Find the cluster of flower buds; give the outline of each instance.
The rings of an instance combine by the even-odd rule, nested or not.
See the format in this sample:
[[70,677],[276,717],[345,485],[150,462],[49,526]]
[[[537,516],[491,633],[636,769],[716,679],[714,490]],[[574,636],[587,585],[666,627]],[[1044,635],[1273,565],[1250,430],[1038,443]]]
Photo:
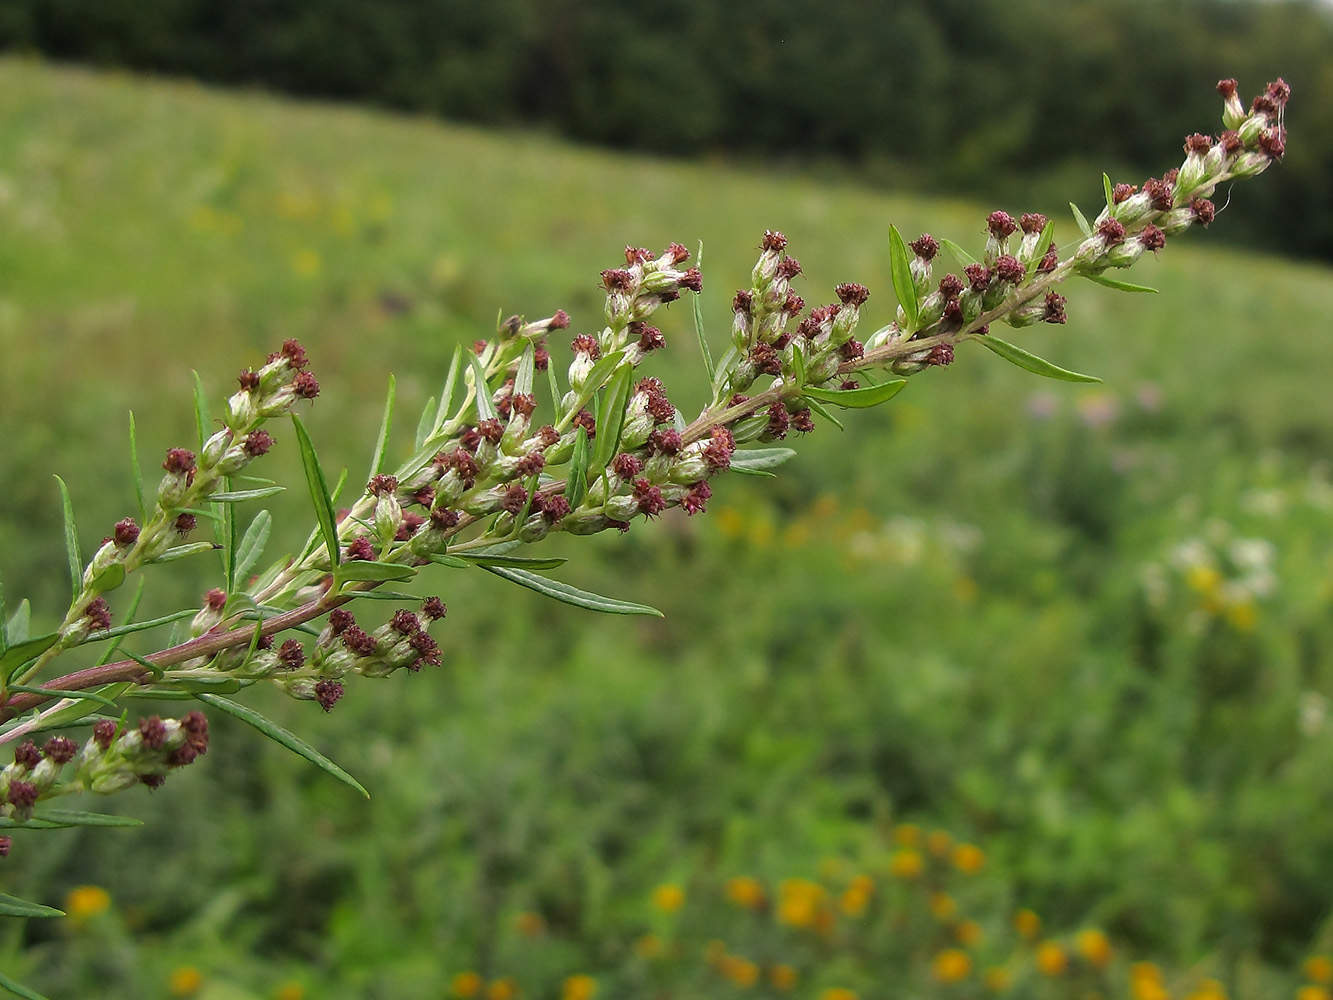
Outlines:
[[[260,370],[244,370],[238,378],[240,389],[227,402],[223,423],[233,437],[239,438],[269,418],[287,414],[298,399],[315,399],[319,390],[318,382],[308,370],[308,361],[304,348],[297,340],[286,340],[278,352],[271,354]],[[211,454],[207,444],[204,453]]]
[[49,738],[40,749],[31,739],[17,746],[13,762],[0,771],[0,815],[22,821],[31,817],[37,802],[73,792],[91,791],[100,794],[112,794],[141,783],[156,789],[171,770],[190,764],[208,749],[209,736],[207,718],[200,712],[194,710],[180,719],[163,719],[156,716],[140,720],[137,727],[121,730],[116,721],[104,718],[94,725],[92,735],[83,746],[62,735]]
[[344,608],[334,609],[308,658],[299,640],[287,640],[276,650],[269,650],[265,662],[265,672],[294,697],[317,702],[328,712],[344,693],[343,677],[354,673],[369,677],[385,677],[400,669],[417,672],[425,665],[439,666],[442,662],[442,650],[427,631],[429,624],[445,617],[447,608],[438,597],[430,597],[422,603],[419,615],[405,609],[398,610],[386,624],[370,632],[360,627],[352,613]]

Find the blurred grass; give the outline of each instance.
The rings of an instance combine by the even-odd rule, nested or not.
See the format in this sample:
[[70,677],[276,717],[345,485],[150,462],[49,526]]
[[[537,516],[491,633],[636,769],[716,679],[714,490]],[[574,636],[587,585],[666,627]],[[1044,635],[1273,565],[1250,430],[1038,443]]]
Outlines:
[[[1319,938],[1333,904],[1333,844],[1325,834],[1331,733],[1304,708],[1333,695],[1333,556],[1326,464],[1333,438],[1329,270],[1209,247],[1193,235],[1135,269],[1158,297],[1074,288],[1069,327],[1021,334],[1030,349],[1107,381],[1096,388],[1041,383],[976,349],[919,378],[890,406],[813,434],[777,480],[719,482],[708,515],[593,541],[556,539],[574,583],[662,607],[663,622],[592,619],[476,573],[442,575],[435,585],[450,604],[445,671],[355,687],[330,717],[260,691],[254,701],[331,752],[376,793],[369,806],[300,762],[219,721],[215,752],[153,797],[126,796],[149,826],[127,835],[24,837],[8,890],[51,899],[82,881],[107,886],[136,934],[157,942],[151,961],[130,942],[111,974],[47,927],[27,931],[49,988],[84,997],[125,995],[189,957],[214,980],[273,984],[294,968],[335,995],[434,997],[460,968],[552,976],[620,968],[653,884],[746,871],[771,878],[807,873],[823,855],[867,856],[903,817],[946,824],[985,843],[1002,896],[1068,929],[1095,920],[1133,948],[1179,963],[1288,962]],[[764,228],[782,229],[805,268],[801,293],[814,305],[847,279],[870,286],[869,328],[891,317],[887,225],[980,245],[986,206],[889,196],[787,174],[596,153],[550,140],[0,59],[0,563],[10,604],[25,593],[48,620],[61,612],[64,566],[53,472],[71,484],[87,549],[132,509],[124,412],[135,410],[143,460],[192,439],[191,367],[220,403],[235,373],[292,335],[306,343],[323,390],[307,419],[326,465],[362,473],[390,370],[398,375],[401,424],[437,388],[454,345],[487,334],[500,314],[570,312],[576,332],[599,323],[598,271],[618,262],[620,246],[704,241],[704,319],[719,344]],[[1280,584],[1243,629],[1172,565],[1169,554],[1194,537],[1269,539]],[[689,310],[667,313],[668,353],[656,367],[687,414],[703,398]],[[553,935],[540,957],[511,930],[514,911],[539,911]],[[292,546],[307,520],[296,488],[273,506]],[[189,567],[172,578],[177,601],[212,584]],[[278,448],[269,474],[300,484],[291,447]],[[1145,566],[1166,574],[1166,597],[1148,601]]]

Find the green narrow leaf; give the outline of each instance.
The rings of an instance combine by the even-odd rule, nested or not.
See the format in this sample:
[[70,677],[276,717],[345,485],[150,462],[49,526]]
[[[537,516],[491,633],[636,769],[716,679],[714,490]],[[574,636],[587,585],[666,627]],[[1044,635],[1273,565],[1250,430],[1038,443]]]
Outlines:
[[32,902],[4,893],[0,893],[0,915],[24,917],[54,917],[65,916],[64,911],[38,903]]
[[80,554],[72,502],[69,491],[63,479],[57,475],[57,480],[61,494],[64,524],[64,538],[72,581],[73,595],[77,597],[81,590],[83,564]]
[[896,296],[906,315],[907,323],[906,334],[916,331],[919,313],[919,306],[910,267],[911,256],[904,240],[897,228],[891,223],[889,237],[891,261],[891,276]]
[[1103,172],[1102,176],[1107,210],[1110,212],[1114,210],[1114,191],[1113,186],[1108,174]]
[[459,344],[455,349],[445,384],[441,391],[440,400],[434,425],[429,437],[433,438],[440,433],[449,416],[449,411],[457,384],[462,363],[463,349]]
[[147,670],[154,679],[160,679],[165,673],[164,668],[131,651],[126,650],[126,654],[128,658],[133,660],[138,663]]
[[8,647],[7,636],[7,629],[5,625],[7,613],[2,580],[0,580],[0,657],[2,657]]
[[6,652],[0,658],[0,672],[7,680],[16,671],[52,647],[59,640],[60,632],[55,632],[11,642]]
[[799,339],[794,339],[792,343],[792,358],[793,376],[795,383],[798,388],[805,385],[806,380],[806,368],[804,354],[800,344]]
[[821,404],[818,400],[807,398],[807,401],[812,409],[822,417],[832,423],[841,431],[845,430],[844,426],[838,418],[829,410]]
[[236,717],[293,752],[309,761],[360,792],[366,797],[370,797],[369,792],[347,772],[294,734],[251,709],[228,699],[205,693],[195,695],[201,701]]
[[528,343],[516,369],[513,393],[518,394],[531,395],[533,390],[533,384],[535,376],[535,349],[532,343]]
[[18,982],[0,971],[0,986],[12,993],[27,1000],[48,1000],[50,999]]
[[468,361],[474,376],[474,396],[478,417],[478,421],[491,419],[495,419],[497,415],[492,397],[491,391],[486,380],[485,372],[477,355],[469,354]]
[[575,432],[575,440],[567,477],[565,497],[572,508],[578,508],[587,492],[587,473],[590,449],[586,430],[580,426]]
[[482,566],[489,572],[555,600],[577,607],[609,614],[663,616],[661,612],[649,606],[616,600],[580,590],[562,582],[551,580],[525,570],[495,566]]
[[788,461],[797,454],[792,448],[762,448],[738,450],[731,455],[730,469],[740,472],[753,473],[780,466]]
[[[385,590],[381,588],[371,591],[346,591],[343,596],[359,599],[394,601],[421,602],[420,595],[403,592]],[[316,636],[320,635],[320,630],[311,628],[307,633]]]
[[578,412],[611,377],[624,358],[626,352],[622,349],[611,353],[598,360],[589,372],[586,382],[568,419]]
[[275,485],[273,486],[249,490],[231,491],[220,492],[212,495],[208,498],[212,503],[227,504],[257,499],[264,499],[276,495],[285,491],[285,487]]
[[384,461],[392,426],[393,413],[396,399],[396,380],[390,373],[388,391],[381,423],[377,439],[377,444],[372,459],[370,471],[367,480],[372,479],[383,471]]
[[560,402],[562,397],[555,372],[555,364],[548,362],[546,369],[546,374],[552,409],[558,411]]
[[224,589],[227,594],[231,594],[235,588],[235,575],[236,553],[238,542],[233,508],[225,504],[214,504],[215,511],[219,515],[218,532],[219,550],[223,566]]
[[1070,205],[1076,224],[1084,236],[1090,236],[1092,231],[1091,227],[1083,214],[1076,204],[1071,201]]
[[109,630],[97,638],[109,638],[113,640],[107,647],[97,662],[97,666],[111,662],[121,644],[121,637],[131,631],[138,631],[194,614],[193,609],[185,609],[173,616],[167,616],[165,620],[135,625],[134,620],[143,597],[146,582],[144,577],[140,575],[134,595],[125,614],[121,625]]
[[473,564],[457,556],[444,553],[433,554],[428,557],[430,561],[439,565],[451,568],[468,568]]
[[308,433],[299,417],[293,413],[292,417],[297,435],[302,461],[324,544],[332,567],[337,568],[340,558],[335,512],[325,476]]
[[[713,380],[715,369],[705,332],[701,306],[701,294],[697,293],[692,296],[692,308],[694,323],[702,356],[710,384]],[[700,240],[696,255],[696,266],[701,266],[703,249],[703,244]]]
[[423,446],[435,423],[437,413],[435,397],[431,397],[425,404],[414,435],[414,449],[419,449]]
[[1085,278],[1106,287],[1122,291],[1137,293],[1158,293],[1158,290],[1149,286],[1139,285],[1107,277],[1103,274],[1084,274]]
[[942,237],[937,240],[942,247],[952,255],[958,263],[965,265],[978,262],[965,248],[953,241]]
[[814,387],[808,387],[802,392],[807,397],[847,408],[867,408],[879,405],[894,397],[906,384],[906,379],[896,379],[872,386],[848,390],[833,390]]
[[203,541],[171,547],[166,552],[150,561],[154,565],[170,563],[195,554],[213,551],[216,543]]
[[339,582],[360,581],[371,581],[376,582],[409,580],[416,576],[416,569],[407,565],[364,560],[348,560],[341,564],[336,571],[336,578]]
[[1011,363],[1032,373],[1046,377],[1065,381],[1087,383],[1101,383],[1101,379],[1061,368],[1020,348],[987,334],[974,338],[992,351]]
[[86,826],[116,828],[138,827],[143,825],[143,821],[133,817],[69,809],[48,809],[33,817],[62,827]]
[[160,626],[191,617],[197,613],[195,609],[184,609],[177,612],[146,621],[129,623],[114,627],[103,632],[94,633],[88,641],[98,641],[103,639],[119,637]]
[[599,476],[615,456],[620,442],[626,410],[633,389],[634,367],[629,364],[622,364],[616,371],[608,385],[603,401],[602,411],[597,422],[597,432],[588,468]]
[[[251,522],[237,546],[235,562],[235,579],[244,582],[260,558],[270,534],[272,521],[271,514],[266,510],[261,510]],[[233,582],[229,595],[236,588]]]
[[7,689],[14,692],[42,695],[51,698],[66,698],[76,700],[90,701],[118,711],[119,706],[114,702],[104,697],[91,692],[79,691],[69,691],[24,685],[10,684]]
[[723,388],[736,363],[739,353],[734,344],[729,343],[715,369],[711,385],[711,389],[715,399]]
[[138,456],[136,424],[134,415],[131,410],[129,414],[130,454],[133,481],[139,513],[140,524],[145,523],[147,519],[147,511],[143,478]]
[[566,563],[567,559],[560,557],[527,557],[503,555],[465,554],[456,558],[481,566],[497,566],[535,570],[554,569]]
[[207,432],[210,422],[206,393],[200,376],[197,371],[192,370],[194,389],[195,415],[197,433],[200,451],[207,439]]
[[29,635],[31,619],[31,607],[29,602],[25,597],[20,602],[13,614],[5,625],[7,644],[12,646],[27,639]]

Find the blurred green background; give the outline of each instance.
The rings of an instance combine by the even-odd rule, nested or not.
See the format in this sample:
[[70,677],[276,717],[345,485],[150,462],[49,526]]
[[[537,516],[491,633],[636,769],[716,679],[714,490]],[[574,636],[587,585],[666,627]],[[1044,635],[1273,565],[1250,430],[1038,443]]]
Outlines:
[[[623,19],[644,50],[593,32],[557,48],[546,16],[496,4],[468,36],[504,49],[488,75],[466,61],[487,45],[445,47],[488,109],[148,56],[192,48],[137,28],[138,7],[106,4],[96,46],[52,51],[508,122],[483,128],[8,58],[0,61],[0,564],[10,605],[26,594],[43,621],[59,619],[67,585],[54,473],[70,483],[86,550],[132,509],[127,411],[146,457],[194,439],[191,368],[220,405],[238,372],[293,335],[306,343],[323,390],[306,419],[327,467],[366,467],[389,371],[397,374],[401,418],[439,390],[453,346],[487,334],[501,314],[570,312],[575,334],[600,322],[599,272],[627,245],[704,244],[703,319],[719,345],[764,229],[782,229],[805,268],[800,293],[817,304],[842,280],[867,284],[870,329],[892,317],[888,224],[980,247],[988,210],[1047,208],[1068,190],[1088,208],[1101,199],[1100,169],[1127,181],[1178,163],[1180,134],[1217,128],[1216,77],[1237,74],[1247,95],[1281,72],[1294,86],[1289,162],[1238,188],[1210,234],[1191,234],[1134,270],[1158,297],[1073,288],[1069,326],[1025,332],[1025,347],[1106,380],[1095,388],[1040,381],[974,349],[916,379],[890,406],[818,428],[776,480],[719,480],[708,512],[607,538],[553,540],[570,583],[662,608],[664,620],[602,619],[555,604],[479,572],[442,572],[431,584],[449,603],[443,670],[354,686],[332,714],[258,690],[252,702],[332,755],[372,789],[370,803],[253,733],[216,718],[212,753],[161,789],[111,802],[146,819],[143,829],[23,835],[3,868],[3,890],[71,907],[74,918],[5,927],[5,969],[56,997],[559,997],[584,1000],[567,976],[593,975],[598,996],[994,996],[982,966],[1009,970],[1008,996],[1152,996],[1128,961],[1157,962],[1167,996],[1199,996],[1208,977],[1238,996],[1291,996],[1326,970],[1300,962],[1333,946],[1329,695],[1333,695],[1333,410],[1329,267],[1223,244],[1258,225],[1271,245],[1324,254],[1307,166],[1331,134],[1319,10],[1294,4],[1164,4],[1157,47],[1121,56],[1094,16],[1138,39],[1137,5],[1079,3],[1024,35],[989,5],[954,10],[942,38],[995,51],[895,89],[884,105],[943,149],[969,131],[912,103],[930,95],[1006,135],[1008,160],[980,139],[972,172],[927,158],[890,168],[888,131],[855,121],[808,146],[798,79],[814,63],[900,67],[862,17],[814,55],[763,18],[713,28],[737,85],[761,89],[732,145],[726,129],[676,143],[700,89],[721,88],[703,45],[656,47],[705,16],[703,4]],[[621,80],[585,82],[594,96],[639,95],[607,133],[502,99],[536,45]],[[689,310],[666,312],[668,351],[651,363],[688,414],[704,400]],[[1015,138],[984,104],[1021,71],[1022,92],[1056,101]],[[164,611],[214,585],[208,565],[183,566],[148,595]],[[274,555],[298,544],[310,524],[298,487],[275,503]],[[1077,959],[1057,973],[1012,924],[1020,907],[1041,915],[1044,939]],[[7,6],[5,28],[71,23],[84,4]],[[516,125],[534,119],[584,137],[690,156],[601,151]],[[979,875],[939,840],[916,844],[916,829],[941,829],[985,852]],[[279,428],[268,474],[299,487],[290,433]],[[1095,926],[1112,936],[1117,961],[1103,970],[1076,934]],[[771,910],[728,899],[735,876],[759,879]],[[1106,72],[1041,75],[1102,45]],[[829,927],[793,919],[802,884],[807,879]],[[948,982],[934,958],[965,944],[972,972]],[[846,900],[858,874],[874,880],[873,904],[858,914]],[[740,61],[777,34],[789,40],[776,63]],[[321,22],[329,31],[370,9],[345,3]],[[572,27],[616,22],[564,4]],[[355,75],[352,56],[331,47],[326,64]],[[812,91],[853,100],[836,80]],[[986,197],[922,195],[943,187]]]

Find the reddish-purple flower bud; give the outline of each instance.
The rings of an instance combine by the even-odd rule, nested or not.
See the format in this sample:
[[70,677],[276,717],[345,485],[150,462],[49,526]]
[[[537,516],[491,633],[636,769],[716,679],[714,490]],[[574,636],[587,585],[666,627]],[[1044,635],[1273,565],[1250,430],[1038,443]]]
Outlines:
[[641,351],[648,352],[665,348],[665,339],[659,328],[644,325],[638,335],[638,344]]
[[249,433],[242,444],[243,451],[252,458],[263,456],[270,450],[274,442],[272,437],[267,431],[260,429]]
[[688,492],[681,502],[683,508],[689,516],[704,512],[707,500],[711,498],[711,489],[706,481],[700,480],[691,486]]
[[403,512],[401,521],[395,535],[395,541],[407,541],[413,536],[418,528],[427,520],[424,516],[411,512]]
[[207,592],[204,596],[206,606],[210,611],[219,612],[224,608],[227,598],[226,592],[219,588],[214,588]]
[[186,743],[174,749],[167,755],[166,762],[168,767],[175,768],[187,766],[197,758],[198,752],[192,745]]
[[407,609],[400,609],[395,612],[390,621],[391,628],[405,636],[413,635],[422,630],[422,625],[417,616]]
[[238,382],[240,387],[243,391],[250,392],[259,386],[260,382],[260,376],[254,370],[246,369],[241,371],[238,377]]
[[673,421],[675,414],[675,408],[670,402],[665,395],[652,395],[647,401],[647,411],[657,425]]
[[781,358],[773,346],[765,343],[758,343],[750,353],[750,360],[757,374],[776,375],[781,373],[782,363]]
[[569,514],[571,509],[569,501],[560,493],[543,500],[542,517],[549,524],[554,524]]
[[748,401],[750,397],[739,393],[736,393],[728,400],[728,408],[739,406]]
[[559,442],[560,438],[559,432],[552,425],[548,424],[542,426],[535,435],[540,447],[545,448],[550,448]]
[[680,433],[673,428],[659,428],[651,433],[647,442],[647,448],[651,454],[677,455],[682,447],[682,438]]
[[864,348],[862,343],[853,339],[849,339],[838,347],[838,352],[843,361],[848,362],[858,360],[864,356]]
[[1125,226],[1116,219],[1108,217],[1098,224],[1097,231],[1101,237],[1105,246],[1110,247],[1118,244],[1124,241],[1126,233]]
[[1244,147],[1244,143],[1238,132],[1234,130],[1227,130],[1219,137],[1219,141],[1222,145],[1225,153],[1228,155],[1235,155],[1242,151]]
[[1039,263],[1037,269],[1038,273],[1047,273],[1056,269],[1059,263],[1058,252],[1056,244],[1052,241],[1048,246],[1047,251]]
[[391,475],[381,474],[373,477],[368,483],[366,489],[368,493],[377,497],[397,492],[398,485],[398,479]]
[[[459,446],[470,454],[475,454],[480,446],[482,439],[479,431],[473,426],[466,426],[459,437]],[[441,456],[437,454],[435,462],[440,463]]]
[[162,468],[168,472],[179,475],[189,474],[195,470],[196,466],[194,453],[184,448],[173,448],[168,450]]
[[193,710],[180,719],[181,728],[187,733],[187,740],[200,754],[207,751],[209,739],[209,731],[207,718],[201,711]]
[[442,653],[434,639],[425,632],[418,632],[411,637],[409,641],[412,648],[419,654],[417,658],[407,665],[411,672],[420,671],[422,662],[435,666],[442,665]]
[[746,290],[738,290],[733,299],[732,308],[734,313],[742,313],[748,316],[752,314],[753,297],[751,292]]
[[633,275],[629,271],[622,269],[609,269],[601,272],[604,286],[608,292],[627,291],[633,287],[634,283]]
[[785,439],[790,423],[790,418],[785,406],[782,402],[775,402],[769,406],[767,411],[769,419],[765,432],[771,439]]
[[729,429],[724,427],[717,427],[712,430],[708,444],[703,448],[702,456],[705,462],[711,469],[719,471],[729,468],[731,457],[736,447],[734,437]]
[[1259,146],[1272,160],[1281,160],[1285,152],[1284,134],[1282,128],[1271,128],[1263,131],[1259,137]]
[[612,470],[620,480],[628,482],[640,474],[644,464],[637,456],[627,453],[621,453],[614,458],[611,464]]
[[967,265],[964,269],[971,290],[977,292],[985,292],[991,277],[990,270],[984,264],[973,263]]
[[84,616],[89,623],[90,631],[105,630],[111,627],[112,621],[108,605],[104,598],[99,596],[90,602],[84,610]]
[[295,639],[289,639],[282,643],[277,654],[277,657],[282,668],[288,670],[297,670],[305,663],[305,652],[301,642]]
[[359,656],[368,656],[374,653],[376,649],[376,641],[372,635],[354,624],[343,631],[340,637],[343,644],[348,650]]
[[1279,111],[1279,107],[1276,101],[1267,94],[1261,94],[1254,99],[1251,105],[1251,112],[1254,114],[1260,114],[1271,117],[1277,115]]
[[521,483],[513,482],[506,489],[500,501],[500,509],[512,514],[518,514],[528,505],[529,493],[526,487]]
[[987,218],[987,226],[990,233],[995,239],[1004,239],[1011,235],[1017,230],[1018,226],[1007,212],[1001,211],[994,211]]
[[1144,185],[1143,190],[1149,197],[1151,207],[1158,211],[1167,211],[1171,209],[1173,201],[1173,183],[1165,179],[1149,178]]
[[17,810],[24,811],[31,809],[39,799],[39,791],[36,785],[24,780],[12,780],[9,785],[8,800]]
[[445,603],[437,596],[432,596],[425,599],[422,604],[422,614],[426,616],[430,621],[440,620],[446,617],[447,611]]
[[688,289],[697,293],[702,291],[702,275],[699,268],[693,267],[684,272],[681,277],[679,282],[681,287]]
[[908,248],[918,257],[925,261],[931,261],[938,254],[940,247],[936,239],[928,233],[924,233],[915,240],[908,243]]
[[1216,86],[1217,92],[1225,98],[1229,98],[1235,95],[1238,89],[1238,81],[1234,79],[1227,79],[1219,80]]
[[1213,140],[1211,136],[1199,133],[1196,133],[1187,137],[1184,144],[1184,151],[1190,155],[1202,155],[1208,152],[1211,148],[1213,144]]
[[31,770],[39,765],[43,756],[33,740],[27,739],[15,749],[14,756],[15,763]]
[[793,414],[791,424],[792,429],[799,433],[803,434],[812,432],[816,429],[812,416],[811,410],[807,407],[800,410]]
[[654,254],[645,248],[634,248],[626,245],[625,250],[626,265],[631,266],[648,262],[654,260]]
[[433,508],[429,514],[429,520],[432,528],[441,531],[449,531],[458,525],[459,517],[457,513],[446,508]]
[[479,356],[483,355],[489,346],[489,341],[482,339],[477,339],[472,345],[474,353]]
[[344,686],[340,681],[325,679],[317,682],[314,688],[314,693],[317,701],[325,712],[329,712],[336,703],[344,696]]
[[536,400],[535,396],[529,393],[513,393],[508,399],[513,411],[517,412],[524,417],[530,417],[535,410],[536,406]]
[[1066,297],[1052,291],[1047,293],[1044,303],[1045,311],[1043,318],[1044,323],[1063,324],[1068,320],[1065,310]]
[[515,465],[516,472],[522,476],[530,476],[539,473],[544,467],[546,463],[546,457],[541,451],[535,450],[521,457]]
[[357,561],[374,561],[376,555],[374,547],[370,539],[364,535],[353,540],[346,548],[346,560]]
[[643,477],[634,481],[633,486],[633,496],[637,502],[639,511],[650,518],[659,514],[666,509],[666,502],[660,488]]
[[288,339],[283,344],[280,352],[291,367],[298,370],[304,368],[309,364],[304,347],[296,339]]
[[548,349],[543,346],[537,346],[534,350],[534,366],[537,371],[546,371],[549,365],[550,359],[550,354]]
[[793,292],[789,291],[787,296],[781,308],[781,311],[792,317],[800,313],[805,308],[805,303],[802,297]]
[[345,609],[339,608],[333,610],[329,616],[328,623],[331,634],[336,636],[341,634],[349,628],[355,625],[355,619],[353,614]]
[[925,364],[932,366],[948,366],[954,359],[954,350],[951,344],[943,343],[935,346],[926,357]]
[[62,765],[72,760],[78,751],[78,744],[66,737],[56,736],[48,740],[43,749],[43,754],[56,765]]
[[787,239],[781,232],[775,231],[766,231],[761,244],[761,249],[766,252],[777,252],[783,250],[787,244]]
[[994,272],[1001,281],[1012,284],[1016,284],[1022,281],[1026,275],[1026,266],[1012,255],[1006,254],[999,257],[995,264]]
[[1270,97],[1281,109],[1288,101],[1291,93],[1291,89],[1284,79],[1278,78],[1277,80],[1269,83],[1266,89],[1266,96]]
[[801,273],[802,269],[801,265],[798,259],[787,255],[778,265],[776,271],[777,275],[784,279],[791,280]]
[[478,431],[482,438],[492,444],[499,444],[503,436],[505,427],[501,421],[495,418],[489,418],[478,423]]
[[1156,226],[1150,224],[1141,231],[1138,238],[1146,250],[1156,252],[1164,247],[1166,240],[1164,232]]
[[1119,205],[1139,191],[1138,186],[1126,183],[1115,184],[1112,193],[1112,198],[1113,204]]
[[852,377],[841,381],[838,388],[842,391],[852,391],[860,388],[860,382]]
[[158,774],[149,773],[139,775],[138,779],[140,783],[154,790],[160,787],[165,781],[165,776]]
[[596,435],[596,421],[591,412],[586,409],[582,409],[576,414],[572,420],[572,426],[582,428],[590,441],[594,439]]
[[133,545],[139,537],[140,529],[136,522],[131,518],[126,518],[114,524],[113,537],[116,544],[121,547],[127,547]]
[[1024,213],[1019,220],[1020,227],[1025,234],[1032,235],[1040,234],[1047,224],[1047,217],[1040,213]]
[[669,246],[664,256],[670,257],[673,264],[680,264],[687,260],[690,256],[690,251],[681,244],[673,242]]
[[939,293],[943,299],[947,301],[955,299],[960,295],[964,288],[963,280],[953,273],[947,273],[940,281],[938,287]]
[[117,734],[118,726],[115,720],[103,719],[93,725],[93,739],[103,751],[109,749]]
[[192,513],[185,512],[178,515],[173,524],[175,531],[183,538],[193,531],[197,526],[197,517]]
[[308,400],[316,398],[319,393],[319,385],[317,380],[309,371],[301,371],[293,378],[292,389],[295,396],[299,398]]
[[1200,224],[1207,226],[1214,220],[1216,212],[1214,204],[1209,200],[1200,198],[1196,198],[1191,203],[1191,208],[1195,217]]
[[865,286],[855,283],[844,283],[836,286],[835,292],[840,301],[844,305],[858,308],[865,303],[869,296],[869,291]]
[[138,730],[145,746],[155,750],[160,749],[164,746],[167,738],[167,732],[165,724],[159,716],[153,716],[146,719],[139,719]]

